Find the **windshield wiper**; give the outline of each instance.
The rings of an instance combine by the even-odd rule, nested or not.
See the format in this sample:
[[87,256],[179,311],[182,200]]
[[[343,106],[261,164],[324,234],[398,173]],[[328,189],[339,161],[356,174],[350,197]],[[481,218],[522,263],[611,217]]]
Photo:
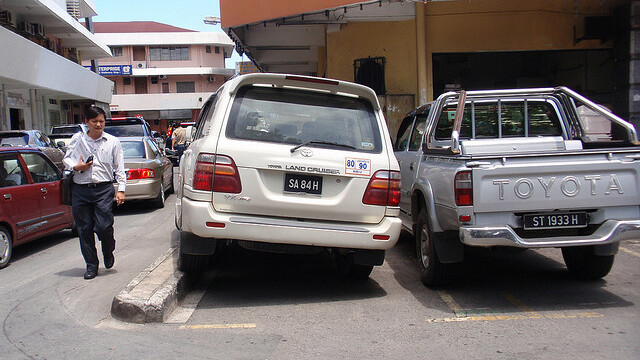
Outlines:
[[324,141],[318,140],[310,140],[302,143],[290,149],[291,154],[300,148],[311,144],[313,144],[328,145],[342,147],[352,149],[356,149],[355,147],[350,145],[333,142]]

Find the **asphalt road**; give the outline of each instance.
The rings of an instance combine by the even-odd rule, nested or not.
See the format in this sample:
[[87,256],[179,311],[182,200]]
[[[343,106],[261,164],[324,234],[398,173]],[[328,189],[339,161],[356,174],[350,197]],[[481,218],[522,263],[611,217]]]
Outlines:
[[303,358],[510,359],[639,359],[640,353],[640,241],[624,242],[610,275],[599,282],[578,282],[568,276],[558,250],[529,251],[518,255],[507,255],[485,251],[473,251],[459,274],[463,280],[449,288],[437,291],[426,288],[419,282],[411,240],[404,239],[388,253],[385,265],[375,268],[368,281],[350,281],[336,276],[333,262],[329,256],[295,256],[235,251],[199,279],[177,311],[173,323],[136,325],[123,323],[110,317],[111,301],[132,279],[175,243],[177,236],[173,223],[174,196],[169,196],[165,208],[153,210],[143,203],[125,204],[116,214],[116,265],[108,271],[101,267],[98,278],[90,281],[83,280],[84,266],[77,239],[64,232],[15,249],[13,262],[0,272],[3,295],[0,299],[0,318],[3,332],[0,338],[0,359],[58,359],[79,358],[116,359],[299,359]]

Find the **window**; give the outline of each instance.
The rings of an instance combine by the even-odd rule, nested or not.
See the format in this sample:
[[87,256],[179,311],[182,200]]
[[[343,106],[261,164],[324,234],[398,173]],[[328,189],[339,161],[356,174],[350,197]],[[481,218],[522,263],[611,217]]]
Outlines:
[[0,159],[0,187],[4,187],[15,186],[23,184],[28,184],[28,181],[16,156],[17,155],[3,155]]
[[211,53],[211,47],[210,45],[206,45],[205,48],[206,53]]
[[131,85],[131,78],[129,77],[124,77],[123,80],[123,85]]
[[171,92],[169,90],[169,83],[165,83],[167,82],[163,83],[162,84],[162,93],[167,93]]
[[368,58],[358,59],[354,61],[354,82],[368,86],[374,90],[377,95],[386,94],[384,65],[385,63],[385,57],[377,57],[375,58]]
[[[550,102],[542,100],[510,101],[490,101],[486,102],[478,101],[466,103],[460,131],[460,139],[485,138],[521,137],[530,136],[562,136],[563,132],[557,112]],[[457,105],[448,105],[441,112],[435,132],[435,138],[439,140],[446,140],[451,138]]]
[[197,120],[196,125],[196,131],[194,136],[194,140],[201,138],[207,133],[206,131],[209,127],[212,118],[212,114],[215,109],[216,103],[218,99],[217,92],[211,96],[203,106]]
[[115,57],[119,57],[123,56],[123,50],[121,46],[111,46],[109,47],[114,58]]
[[421,148],[422,140],[425,129],[425,126],[427,118],[428,110],[426,110],[426,114],[419,114],[416,118],[415,124],[411,135],[411,139],[409,143],[409,151],[416,151]]
[[220,53],[220,49],[217,45],[215,48],[215,54],[219,54]]
[[33,153],[23,153],[22,157],[30,173],[34,183],[39,183],[50,182],[59,180],[59,176],[57,171],[55,167],[47,161],[44,157],[39,154]]
[[150,78],[151,84],[157,84],[158,82],[158,78],[157,76],[153,76]]
[[146,153],[145,150],[145,144],[141,141],[121,141],[121,145],[123,153],[123,157],[126,159],[135,158],[144,158]]
[[395,151],[403,151],[407,149],[408,141],[412,127],[414,118],[412,117],[408,117],[403,120],[400,126],[395,143]]
[[195,93],[195,82],[191,81],[189,82],[176,82],[176,91],[179,93]]
[[238,93],[233,103],[225,134],[230,138],[295,145],[310,141],[317,141],[313,146],[326,147],[338,150],[378,153],[382,152],[382,141],[375,112],[368,102],[355,98],[305,91],[286,89],[254,87],[243,87]]
[[149,50],[150,56],[150,60],[155,61],[175,61],[190,60],[189,55],[189,47],[185,46],[180,47],[150,47]]

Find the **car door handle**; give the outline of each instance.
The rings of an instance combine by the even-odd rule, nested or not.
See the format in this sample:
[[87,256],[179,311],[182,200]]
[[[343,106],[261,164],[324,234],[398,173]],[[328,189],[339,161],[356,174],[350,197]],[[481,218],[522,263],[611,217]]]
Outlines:
[[40,190],[43,194],[47,194],[48,191],[47,188],[41,188]]
[[12,198],[11,194],[5,194],[3,195],[4,199],[9,200]]

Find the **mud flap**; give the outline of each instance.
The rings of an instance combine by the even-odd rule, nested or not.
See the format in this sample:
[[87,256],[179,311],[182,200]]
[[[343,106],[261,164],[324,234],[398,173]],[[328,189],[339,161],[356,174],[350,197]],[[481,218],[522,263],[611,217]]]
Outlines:
[[353,256],[353,261],[355,264],[369,266],[379,266],[383,264],[385,256],[385,250],[355,250]]
[[618,251],[620,242],[615,242],[617,243],[613,243],[604,245],[598,245],[594,246],[594,254],[598,256],[605,256],[616,255]]
[[203,238],[196,235],[192,233],[184,231],[180,231],[180,253],[184,254],[201,255],[211,255],[215,254],[218,242],[218,239],[207,238]]
[[435,249],[439,260],[443,264],[463,262],[464,257],[464,246],[460,240],[456,231],[445,231],[447,232],[433,233]]

